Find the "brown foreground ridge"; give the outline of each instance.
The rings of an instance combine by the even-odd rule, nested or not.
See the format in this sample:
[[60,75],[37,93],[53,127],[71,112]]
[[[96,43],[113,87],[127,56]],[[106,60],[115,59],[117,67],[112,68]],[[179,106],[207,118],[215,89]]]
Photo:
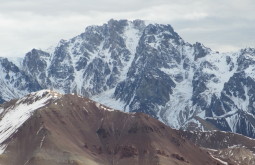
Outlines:
[[[69,94],[50,101],[44,106],[35,111],[13,135],[4,142],[8,145],[4,152],[0,156],[0,164],[3,165],[223,165],[215,159],[211,157],[209,153],[196,146],[181,136],[176,129],[174,130],[155,119],[141,113],[126,113],[112,109],[88,99]],[[13,101],[3,105],[4,109],[10,109],[17,101]],[[32,104],[30,99],[27,104]]]

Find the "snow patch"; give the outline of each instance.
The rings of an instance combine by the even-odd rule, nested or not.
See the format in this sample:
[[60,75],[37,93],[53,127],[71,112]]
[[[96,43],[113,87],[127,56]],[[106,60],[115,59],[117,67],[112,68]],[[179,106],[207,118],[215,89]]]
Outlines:
[[114,94],[115,88],[108,90],[104,92],[103,92],[100,94],[94,96],[93,95],[91,99],[97,102],[101,102],[100,103],[105,105],[111,108],[118,110],[124,111],[125,105],[125,103],[119,100],[117,100],[114,98]]
[[96,102],[95,104],[97,108],[108,111],[114,111],[114,109],[110,108],[107,107],[101,104]]
[[228,165],[228,163],[224,161],[220,160],[222,159],[217,158],[210,154],[211,157],[216,160],[225,165]]
[[20,127],[32,116],[35,111],[44,106],[51,100],[53,100],[56,95],[60,96],[62,95],[56,93],[49,90],[43,90],[41,91],[32,93],[21,99],[17,101],[15,105],[3,110],[3,111],[0,115],[2,118],[0,121],[0,133],[1,131],[0,138],[0,154],[2,154],[7,146],[6,147],[5,141],[15,133],[18,131],[19,127]]

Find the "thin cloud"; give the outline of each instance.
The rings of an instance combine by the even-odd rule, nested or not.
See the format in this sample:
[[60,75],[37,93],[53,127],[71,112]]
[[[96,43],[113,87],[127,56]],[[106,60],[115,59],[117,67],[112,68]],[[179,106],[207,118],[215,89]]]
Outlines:
[[86,0],[75,0],[71,1],[63,0],[46,0],[42,1],[36,0],[8,0],[0,0],[0,45],[0,56],[24,56],[24,54],[33,48],[40,48],[45,49],[55,44],[61,39],[68,39],[83,32],[86,26],[95,24],[98,25],[105,23],[111,18],[118,19],[142,19],[151,22],[170,24],[174,27],[175,31],[180,34],[182,38],[187,41],[193,43],[197,41],[202,42],[203,44],[216,50],[225,51],[231,51],[240,49],[244,46],[248,46],[255,47],[254,42],[255,30],[255,1],[251,0],[192,0],[182,0],[178,1],[170,0],[132,0],[128,1],[110,0],[107,1],[99,0],[90,1]]

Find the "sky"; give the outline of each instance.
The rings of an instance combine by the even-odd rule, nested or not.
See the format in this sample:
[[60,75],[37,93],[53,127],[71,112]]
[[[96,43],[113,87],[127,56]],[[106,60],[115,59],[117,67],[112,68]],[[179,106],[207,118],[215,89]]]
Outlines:
[[255,0],[130,0],[126,1],[114,0],[21,0],[0,0],[0,56],[5,57],[24,57],[27,52],[34,48],[44,50],[53,45],[55,45],[62,39],[69,39],[83,32],[88,25],[101,25],[111,19],[126,19],[130,20],[139,19],[154,23],[171,24],[177,33],[186,41],[191,43],[200,42],[214,50],[222,52],[236,51],[242,48],[251,47],[255,47]]

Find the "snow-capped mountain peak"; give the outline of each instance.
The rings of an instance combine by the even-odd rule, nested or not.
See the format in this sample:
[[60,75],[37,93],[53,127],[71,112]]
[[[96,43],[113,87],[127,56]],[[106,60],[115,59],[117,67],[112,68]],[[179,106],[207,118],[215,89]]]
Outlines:
[[8,105],[3,104],[0,108],[0,119],[1,117],[0,124],[0,155],[4,150],[8,144],[6,140],[12,136],[22,125],[27,120],[31,117],[34,112],[42,107],[55,100],[61,98],[62,95],[56,92],[55,92],[48,90],[40,90],[42,91],[34,92],[18,100],[13,100],[15,103],[10,106]]
[[94,100],[110,107],[128,112],[144,112],[175,128],[189,129],[194,125],[203,130],[215,128],[240,133],[249,136],[255,137],[255,125],[253,121],[255,113],[255,73],[255,51],[251,48],[244,49],[233,53],[221,53],[214,51],[200,43],[191,44],[184,41],[174,30],[171,25],[157,24],[147,24],[143,21],[139,20],[130,21],[126,20],[112,20],[100,26],[88,26],[83,33],[69,40],[62,40],[48,51],[34,49],[26,55],[20,67],[6,59],[0,59],[0,85],[3,89],[0,93],[0,102],[20,97],[30,92],[45,89],[53,89],[61,93],[74,93],[92,98]]

